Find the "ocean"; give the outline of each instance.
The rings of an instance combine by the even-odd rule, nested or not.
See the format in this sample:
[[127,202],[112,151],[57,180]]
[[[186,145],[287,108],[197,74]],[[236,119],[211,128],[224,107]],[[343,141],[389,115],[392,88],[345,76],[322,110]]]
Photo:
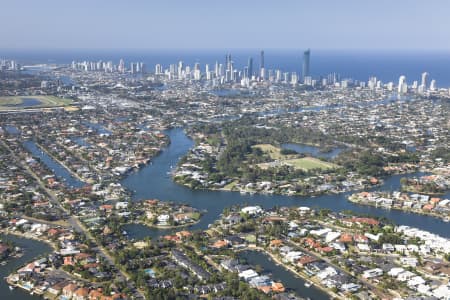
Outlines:
[[[375,76],[384,82],[392,81],[396,84],[400,75],[405,75],[409,85],[415,80],[420,82],[421,74],[426,71],[430,74],[429,79],[435,79],[438,87],[450,87],[450,52],[439,51],[395,51],[317,50],[311,49],[310,71],[313,77],[325,76],[333,72],[339,73],[342,78],[350,78],[367,81],[371,76]],[[236,69],[242,69],[246,66],[249,57],[253,57],[253,68],[256,72],[259,68],[260,50],[255,49],[205,50],[91,50],[0,50],[0,58],[13,59],[24,65],[42,63],[69,64],[73,61],[96,61],[100,60],[107,61],[112,60],[116,65],[122,57],[129,68],[129,62],[145,62],[148,71],[153,72],[156,64],[162,64],[164,69],[169,67],[169,64],[176,64],[181,60],[187,65],[193,66],[197,62],[201,63],[201,68],[204,72],[204,65],[209,64],[212,70],[216,61],[225,65],[225,54],[230,53]],[[294,72],[301,73],[303,50],[264,49],[265,53],[265,64],[266,70],[280,69],[284,72]]]

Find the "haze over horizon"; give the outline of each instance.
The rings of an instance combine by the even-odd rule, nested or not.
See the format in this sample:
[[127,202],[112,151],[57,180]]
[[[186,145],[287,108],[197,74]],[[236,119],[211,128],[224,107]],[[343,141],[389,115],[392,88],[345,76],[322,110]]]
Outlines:
[[316,49],[381,50],[427,50],[450,51],[450,27],[446,25],[450,2],[443,0],[427,1],[411,0],[364,2],[353,0],[340,2],[323,0],[315,1],[299,1],[289,0],[280,2],[248,1],[231,0],[226,2],[200,0],[193,3],[181,0],[153,1],[135,0],[132,4],[116,0],[99,0],[94,2],[85,0],[70,2],[51,0],[38,1],[22,0],[4,0],[0,14],[0,33],[2,40],[1,49],[129,49],[137,50],[156,49],[252,49],[260,48],[285,49],[311,48]]

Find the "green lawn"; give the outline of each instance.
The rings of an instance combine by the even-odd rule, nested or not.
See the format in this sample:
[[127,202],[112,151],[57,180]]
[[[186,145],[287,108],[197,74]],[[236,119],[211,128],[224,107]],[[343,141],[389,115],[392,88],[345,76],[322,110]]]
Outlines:
[[322,161],[316,158],[310,157],[305,157],[305,158],[286,160],[285,163],[293,166],[297,169],[309,170],[314,169],[321,169],[323,170],[337,168],[338,166],[334,164],[327,162]]
[[[0,110],[18,110],[26,108],[37,108],[54,107],[58,107],[71,105],[73,101],[70,99],[66,99],[60,98],[53,96],[8,96],[4,97],[0,97]],[[25,106],[27,105],[21,105],[25,99],[34,99],[40,101],[40,103],[35,105]]]
[[269,144],[259,144],[254,146],[260,149],[264,152],[269,155],[273,162],[263,163],[257,165],[262,169],[266,169],[270,167],[276,167],[286,165],[292,166],[296,169],[301,169],[306,171],[313,169],[319,169],[324,170],[336,168],[339,166],[332,163],[326,162],[316,158],[312,157],[308,157],[300,158],[296,155],[283,155],[280,148]]
[[280,159],[284,159],[288,157],[293,157],[296,155],[285,155],[281,154],[281,148],[274,146],[270,144],[258,144],[253,146],[254,148],[258,148],[262,150],[263,152],[268,154],[269,155],[271,159],[276,160]]

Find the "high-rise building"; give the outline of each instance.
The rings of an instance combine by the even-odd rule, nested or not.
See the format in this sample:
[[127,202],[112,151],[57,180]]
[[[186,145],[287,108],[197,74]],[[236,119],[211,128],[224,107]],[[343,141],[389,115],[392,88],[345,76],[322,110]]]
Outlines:
[[125,63],[123,59],[120,59],[119,64],[118,70],[120,73],[124,73],[125,71]]
[[[160,64],[156,64],[155,69],[155,74],[157,75],[162,74],[162,65]],[[173,66],[172,64],[171,67]]]
[[265,78],[265,63],[264,54],[264,50],[262,50],[260,54],[260,74],[261,80],[264,80]]
[[178,74],[178,79],[181,79],[182,77],[183,70],[184,66],[183,61],[179,61],[178,65],[177,76]]
[[429,73],[425,72],[423,74],[422,72],[421,79],[421,85],[424,91],[425,90],[427,89],[427,85]]
[[304,83],[305,77],[306,77],[310,76],[310,49],[304,51],[303,56],[302,75],[302,80]]
[[215,67],[215,77],[218,77],[216,78],[220,77],[219,66],[218,60],[217,62],[216,60]]
[[261,69],[265,68],[265,61],[264,54],[265,56],[264,51],[265,50],[262,50],[260,54],[260,67]]
[[247,77],[250,79],[252,78],[253,74],[253,59],[254,58],[250,57],[248,59],[247,73]]
[[398,94],[403,94],[407,93],[407,88],[406,77],[403,75],[399,77],[398,90]]
[[437,89],[436,82],[437,81],[433,79],[432,81],[431,79],[430,86],[430,90],[432,91],[436,91]]
[[297,86],[298,81],[298,77],[296,72],[293,72],[291,75],[291,84],[295,86],[296,84]]
[[226,70],[231,72],[232,66],[231,67],[232,63],[232,59],[231,54],[227,54],[229,55],[226,55]]

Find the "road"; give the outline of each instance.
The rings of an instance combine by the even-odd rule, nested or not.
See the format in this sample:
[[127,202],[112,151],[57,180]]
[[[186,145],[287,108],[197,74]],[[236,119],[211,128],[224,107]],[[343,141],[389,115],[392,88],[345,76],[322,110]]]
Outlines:
[[[300,245],[289,240],[285,240],[286,243],[300,250],[317,259],[325,261],[328,264],[341,272],[346,274],[351,277],[354,277],[351,273],[342,268],[334,263],[329,259],[307,249],[301,246]],[[383,293],[373,284],[366,279],[358,276],[357,279],[365,285],[370,288],[370,290],[376,294],[381,299],[388,299],[392,297],[391,295],[387,295]]]
[[56,194],[52,190],[48,189],[38,176],[36,175],[24,161],[19,161],[16,156],[8,145],[3,141],[1,141],[2,145],[9,151],[14,158],[17,164],[22,166],[26,172],[30,174],[36,181],[39,185],[47,194],[51,203],[63,211],[69,216],[67,221],[72,227],[75,231],[84,234],[91,243],[96,246],[92,249],[96,251],[111,265],[118,271],[119,279],[125,279],[131,291],[136,291],[137,294],[135,298],[145,299],[143,292],[135,288],[135,283],[131,281],[131,276],[116,265],[112,256],[108,253],[104,247],[98,244],[96,240],[89,231],[80,221],[77,217],[72,215],[60,202],[57,198]]

